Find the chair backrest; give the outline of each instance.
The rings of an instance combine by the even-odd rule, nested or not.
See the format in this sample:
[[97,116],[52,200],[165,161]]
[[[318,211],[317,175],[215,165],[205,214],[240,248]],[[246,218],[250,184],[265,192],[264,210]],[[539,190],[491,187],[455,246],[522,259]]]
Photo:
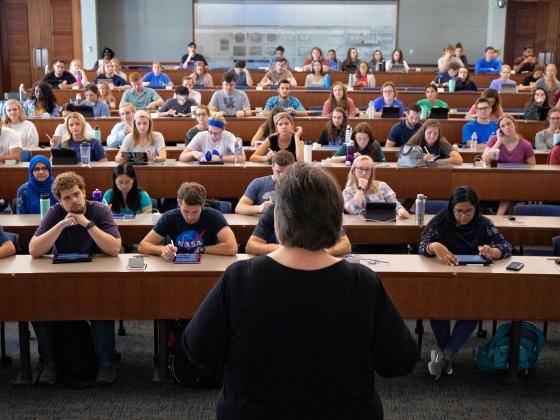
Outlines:
[[32,156],[32,152],[29,150],[22,150],[20,156],[21,162],[28,162],[31,160]]
[[560,236],[556,236],[552,238],[553,248],[553,252],[555,256],[560,256]]
[[16,253],[21,253],[22,250],[19,241],[19,235],[15,233],[7,232],[5,232],[6,235],[12,243],[13,243],[16,250]]
[[425,207],[425,214],[435,214],[439,213],[442,209],[446,208],[448,204],[448,200],[426,200]]
[[560,216],[560,205],[551,205],[537,204],[535,205],[519,205],[515,207],[514,212],[515,215],[540,216]]

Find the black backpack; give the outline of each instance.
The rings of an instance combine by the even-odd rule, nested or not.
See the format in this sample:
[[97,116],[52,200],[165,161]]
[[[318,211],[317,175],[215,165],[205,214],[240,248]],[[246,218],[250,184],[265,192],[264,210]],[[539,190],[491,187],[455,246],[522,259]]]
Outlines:
[[90,324],[86,321],[60,321],[54,323],[53,339],[55,359],[60,372],[63,384],[68,388],[79,389],[90,387],[96,384],[98,364],[95,352],[94,344]]

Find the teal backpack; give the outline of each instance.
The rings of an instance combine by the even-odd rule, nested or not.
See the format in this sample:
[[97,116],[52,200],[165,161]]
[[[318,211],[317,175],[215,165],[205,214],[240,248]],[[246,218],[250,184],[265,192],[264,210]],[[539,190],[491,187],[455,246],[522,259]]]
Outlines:
[[[484,345],[473,351],[474,357],[477,362],[479,369],[483,372],[495,372],[501,370],[507,370],[509,365],[510,337],[511,321],[500,326],[490,341]],[[535,367],[538,356],[544,345],[545,340],[542,331],[532,323],[524,321],[521,326],[521,332],[519,352],[519,370],[525,370]]]

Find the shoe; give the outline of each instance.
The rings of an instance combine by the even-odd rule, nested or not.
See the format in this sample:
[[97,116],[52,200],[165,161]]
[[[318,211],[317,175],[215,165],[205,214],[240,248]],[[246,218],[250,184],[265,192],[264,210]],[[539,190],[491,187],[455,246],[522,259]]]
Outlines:
[[111,384],[115,382],[117,378],[117,370],[116,365],[112,364],[108,365],[103,365],[98,369],[97,376],[97,383],[100,385],[107,385]]
[[445,373],[448,375],[450,375],[453,373],[452,360],[448,358],[443,359],[446,361]]
[[439,380],[442,374],[446,368],[449,360],[445,358],[442,352],[438,350],[431,350],[431,359],[428,365],[428,369],[431,375],[434,376],[434,381]]
[[38,379],[38,384],[43,385],[54,385],[59,381],[58,372],[54,365],[45,365],[42,370]]
[[9,201],[4,199],[0,199],[0,212],[3,212],[8,206],[9,205]]

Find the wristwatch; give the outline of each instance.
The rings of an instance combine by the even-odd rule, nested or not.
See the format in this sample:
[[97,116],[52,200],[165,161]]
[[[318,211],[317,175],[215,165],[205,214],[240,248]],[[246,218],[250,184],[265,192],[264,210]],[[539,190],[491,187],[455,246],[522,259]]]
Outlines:
[[360,191],[365,191],[365,188],[364,188],[360,186],[359,185],[357,189]]
[[205,252],[205,246],[202,246],[198,248],[199,254],[204,254]]
[[96,226],[95,222],[94,221],[90,221],[85,227],[88,231],[95,226]]

